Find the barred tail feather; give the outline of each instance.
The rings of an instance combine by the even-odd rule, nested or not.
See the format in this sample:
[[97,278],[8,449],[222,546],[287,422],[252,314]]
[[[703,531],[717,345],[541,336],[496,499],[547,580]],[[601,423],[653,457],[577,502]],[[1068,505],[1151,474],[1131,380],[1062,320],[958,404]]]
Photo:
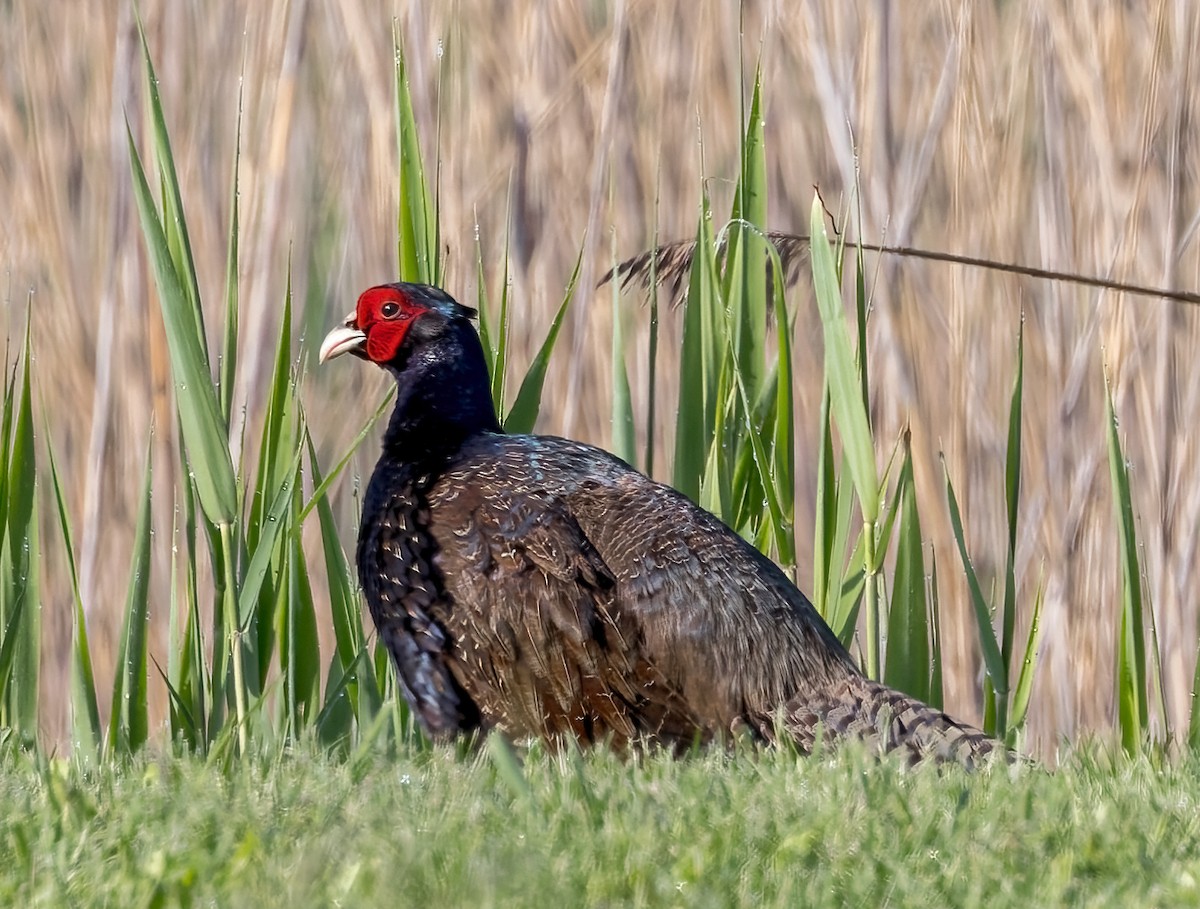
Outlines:
[[784,725],[802,750],[811,751],[821,739],[830,744],[843,740],[861,740],[885,752],[900,751],[912,764],[926,759],[942,763],[959,763],[969,769],[993,755],[1011,760],[1011,755],[1003,745],[974,727],[958,722],[944,713],[894,689],[862,677],[852,677],[792,701],[785,710]]

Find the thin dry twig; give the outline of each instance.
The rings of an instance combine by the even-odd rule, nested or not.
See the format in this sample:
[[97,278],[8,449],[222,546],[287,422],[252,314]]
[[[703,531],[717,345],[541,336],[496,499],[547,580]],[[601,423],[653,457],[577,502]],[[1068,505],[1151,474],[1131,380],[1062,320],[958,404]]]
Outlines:
[[[1107,290],[1138,296],[1167,299],[1188,304],[1200,304],[1200,292],[1138,284],[1090,275],[921,248],[861,242],[856,244],[865,250],[903,257],[942,262]],[[676,241],[639,254],[623,261],[601,279],[598,286],[617,279],[624,290],[636,283],[649,288],[652,261],[657,259],[657,277],[659,286],[669,289],[673,304],[681,301],[696,249],[695,241]],[[807,259],[809,236],[768,230],[766,237],[778,251],[788,286],[796,282]],[[725,242],[721,240],[718,251],[723,254]]]

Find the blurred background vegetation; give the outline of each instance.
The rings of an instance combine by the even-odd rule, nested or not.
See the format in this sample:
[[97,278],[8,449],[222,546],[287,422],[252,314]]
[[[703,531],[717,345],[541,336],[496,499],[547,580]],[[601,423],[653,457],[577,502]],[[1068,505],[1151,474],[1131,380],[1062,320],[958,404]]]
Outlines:
[[[617,256],[635,255],[660,240],[694,237],[703,186],[718,213],[729,211],[739,171],[744,92],[761,58],[770,227],[805,234],[814,183],[834,211],[851,206],[864,238],[1170,287],[1200,287],[1197,76],[1200,12],[1185,0],[1141,5],[1051,0],[951,5],[862,2],[483,2],[373,4],[359,0],[205,4],[145,1],[139,8],[156,64],[200,286],[223,287],[240,91],[243,98],[239,209],[240,348],[232,431],[257,439],[272,373],[290,259],[294,334],[311,359],[325,329],[349,310],[362,287],[396,278],[396,131],[392,19],[403,36],[414,112],[428,162],[436,161],[446,288],[464,302],[476,301],[480,257],[493,299],[509,276],[512,361],[527,364],[545,335],[581,253],[579,292],[551,363],[537,430],[611,445],[611,292],[590,290]],[[1131,481],[1148,598],[1162,651],[1166,714],[1178,729],[1189,715],[1197,636],[1196,526],[1200,520],[1200,383],[1189,379],[1198,323],[1191,307],[968,268],[867,254],[872,420],[881,458],[907,426],[923,532],[938,560],[946,709],[978,721],[981,665],[971,608],[948,513],[938,453],[944,453],[984,592],[1004,586],[1006,539],[1004,462],[1018,329],[1025,315],[1022,516],[1015,562],[1020,637],[1040,583],[1044,584],[1042,652],[1027,725],[1035,751],[1112,726],[1122,573],[1108,464],[1103,367],[1108,369]],[[136,23],[129,3],[14,0],[0,8],[0,245],[7,333],[16,345],[30,313],[33,424],[40,459],[49,433],[73,526],[79,584],[98,688],[112,690],[150,430],[154,482],[149,553],[150,655],[166,666],[178,471],[168,350],[130,179],[126,121],[143,147],[151,133]],[[823,385],[821,320],[806,288],[799,292],[792,346],[797,463],[795,512],[800,585],[809,591]],[[39,724],[49,742],[66,738],[73,592],[44,474],[38,579],[43,630]],[[322,465],[338,458],[381,399],[387,380],[374,370],[333,368],[303,374],[300,393]],[[655,473],[669,479],[681,317],[664,309],[659,330]],[[622,327],[640,450],[648,395],[649,311],[630,293]],[[354,492],[376,456],[370,439],[332,489],[345,548],[356,530]],[[327,586],[314,566],[312,584],[322,640],[331,641]],[[151,685],[151,721],[167,714],[165,686]],[[220,349],[219,318],[208,322],[210,349]]]

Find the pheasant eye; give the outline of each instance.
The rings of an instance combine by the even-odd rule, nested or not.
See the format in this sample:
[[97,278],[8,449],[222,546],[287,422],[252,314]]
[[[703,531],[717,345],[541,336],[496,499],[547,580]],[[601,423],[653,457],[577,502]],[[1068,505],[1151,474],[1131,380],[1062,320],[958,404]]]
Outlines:
[[389,300],[383,304],[380,311],[382,316],[389,319],[394,318],[398,315],[400,308],[398,304]]

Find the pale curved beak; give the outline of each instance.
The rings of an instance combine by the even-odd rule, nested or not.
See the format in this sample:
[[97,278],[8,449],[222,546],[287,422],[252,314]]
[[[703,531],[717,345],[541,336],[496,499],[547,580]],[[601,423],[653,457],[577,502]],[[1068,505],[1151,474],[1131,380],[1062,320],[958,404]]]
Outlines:
[[366,336],[355,324],[356,313],[349,313],[343,325],[332,330],[324,339],[319,350],[319,362],[323,364],[327,361],[346,353],[362,353],[366,340]]

